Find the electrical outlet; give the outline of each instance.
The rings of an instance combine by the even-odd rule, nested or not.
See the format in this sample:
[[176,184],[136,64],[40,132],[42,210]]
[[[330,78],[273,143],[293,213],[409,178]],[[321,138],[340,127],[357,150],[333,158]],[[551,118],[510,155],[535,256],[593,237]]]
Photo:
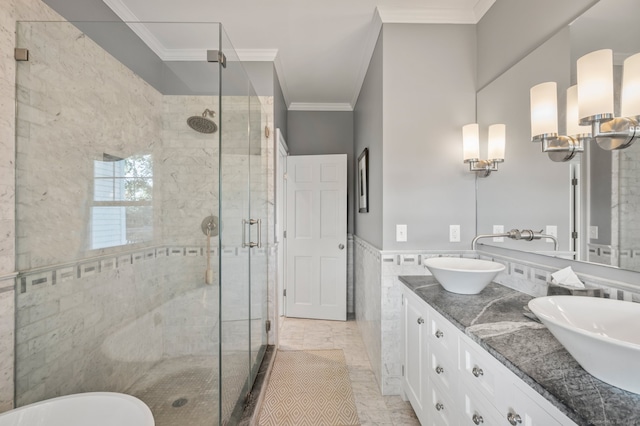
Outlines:
[[450,242],[460,242],[460,225],[450,225],[450,229],[449,238]]
[[405,224],[397,224],[396,227],[396,241],[399,242],[406,242],[407,240],[407,225]]
[[590,239],[598,239],[598,226],[590,226],[589,229],[589,235]]
[[[558,234],[557,230],[557,226],[553,225],[547,225],[546,228],[546,234],[554,237],[557,238]],[[548,239],[547,238],[547,242],[552,242],[552,240]]]
[[[493,225],[493,233],[496,234],[500,233],[504,233],[504,225]],[[504,242],[504,237],[493,237],[493,242]]]

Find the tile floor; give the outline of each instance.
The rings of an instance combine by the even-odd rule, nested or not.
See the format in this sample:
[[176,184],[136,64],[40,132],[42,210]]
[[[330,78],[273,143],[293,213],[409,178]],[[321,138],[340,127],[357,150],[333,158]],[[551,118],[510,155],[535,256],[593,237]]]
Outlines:
[[398,396],[382,396],[370,365],[356,321],[330,321],[286,318],[281,322],[279,350],[326,349],[343,349],[348,368],[358,415],[362,426],[407,426],[420,425],[409,403],[404,401]]

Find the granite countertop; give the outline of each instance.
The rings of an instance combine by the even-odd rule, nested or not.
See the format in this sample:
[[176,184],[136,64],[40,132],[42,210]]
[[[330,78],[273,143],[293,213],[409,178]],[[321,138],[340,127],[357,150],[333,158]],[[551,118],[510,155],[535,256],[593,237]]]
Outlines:
[[640,395],[625,391],[602,382],[585,371],[543,325],[523,316],[523,308],[533,297],[492,282],[479,295],[461,295],[445,291],[432,276],[400,276],[399,280],[524,381],[579,425],[640,425]]

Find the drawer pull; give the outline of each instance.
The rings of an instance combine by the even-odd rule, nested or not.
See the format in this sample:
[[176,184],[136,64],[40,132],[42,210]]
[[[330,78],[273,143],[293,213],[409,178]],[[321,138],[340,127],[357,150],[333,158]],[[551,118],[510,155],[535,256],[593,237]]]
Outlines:
[[421,317],[420,316],[417,320],[418,325],[419,324],[423,324],[424,323],[424,319]]
[[472,420],[474,424],[479,425],[483,423],[484,423],[483,417],[477,414],[475,414],[472,416]]
[[482,369],[477,367],[474,367],[472,370],[472,374],[476,377],[484,376],[483,375],[484,373]]
[[521,415],[509,412],[507,416],[507,419],[511,425],[515,426],[522,423]]
[[437,411],[442,411],[444,409],[444,405],[443,404],[438,402],[438,403],[435,404],[435,407]]
[[444,368],[440,366],[437,366],[435,369],[436,373],[438,374],[442,374],[444,372]]
[[441,338],[445,335],[444,334],[441,330],[437,330],[435,333],[436,338]]

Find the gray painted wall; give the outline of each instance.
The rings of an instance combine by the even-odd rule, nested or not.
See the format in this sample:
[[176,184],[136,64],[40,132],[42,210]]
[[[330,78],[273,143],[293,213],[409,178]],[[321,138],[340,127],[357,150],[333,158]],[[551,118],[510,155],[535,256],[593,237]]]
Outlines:
[[[467,249],[475,233],[475,199],[474,176],[462,161],[461,126],[475,121],[476,78],[476,39],[475,26],[469,25],[385,24],[383,35],[383,198],[383,250],[430,249]],[[396,224],[408,224],[408,242],[396,242]],[[452,224],[461,226],[461,242],[449,243],[449,228]]]
[[478,49],[478,66],[477,87],[481,88],[518,62],[554,34],[562,27],[566,25],[598,1],[596,0],[574,0],[568,1],[546,0],[497,0],[477,25]]
[[288,138],[288,133],[287,129],[288,115],[287,106],[277,72],[274,67],[273,75],[274,95],[274,128],[279,128],[286,142]]
[[[347,154],[347,182],[352,183],[354,179],[353,122],[353,113],[349,111],[289,111],[287,120],[288,128],[288,137],[287,142],[291,155],[314,155]],[[347,232],[353,233],[354,197],[354,185],[348,185],[347,198],[348,196]]]
[[[355,235],[379,249],[383,248],[383,153],[383,36],[386,28],[383,28],[378,38],[354,111],[354,151],[356,159],[366,147],[369,151],[369,213],[360,213],[356,207],[354,230]],[[355,194],[356,180],[352,182]]]

